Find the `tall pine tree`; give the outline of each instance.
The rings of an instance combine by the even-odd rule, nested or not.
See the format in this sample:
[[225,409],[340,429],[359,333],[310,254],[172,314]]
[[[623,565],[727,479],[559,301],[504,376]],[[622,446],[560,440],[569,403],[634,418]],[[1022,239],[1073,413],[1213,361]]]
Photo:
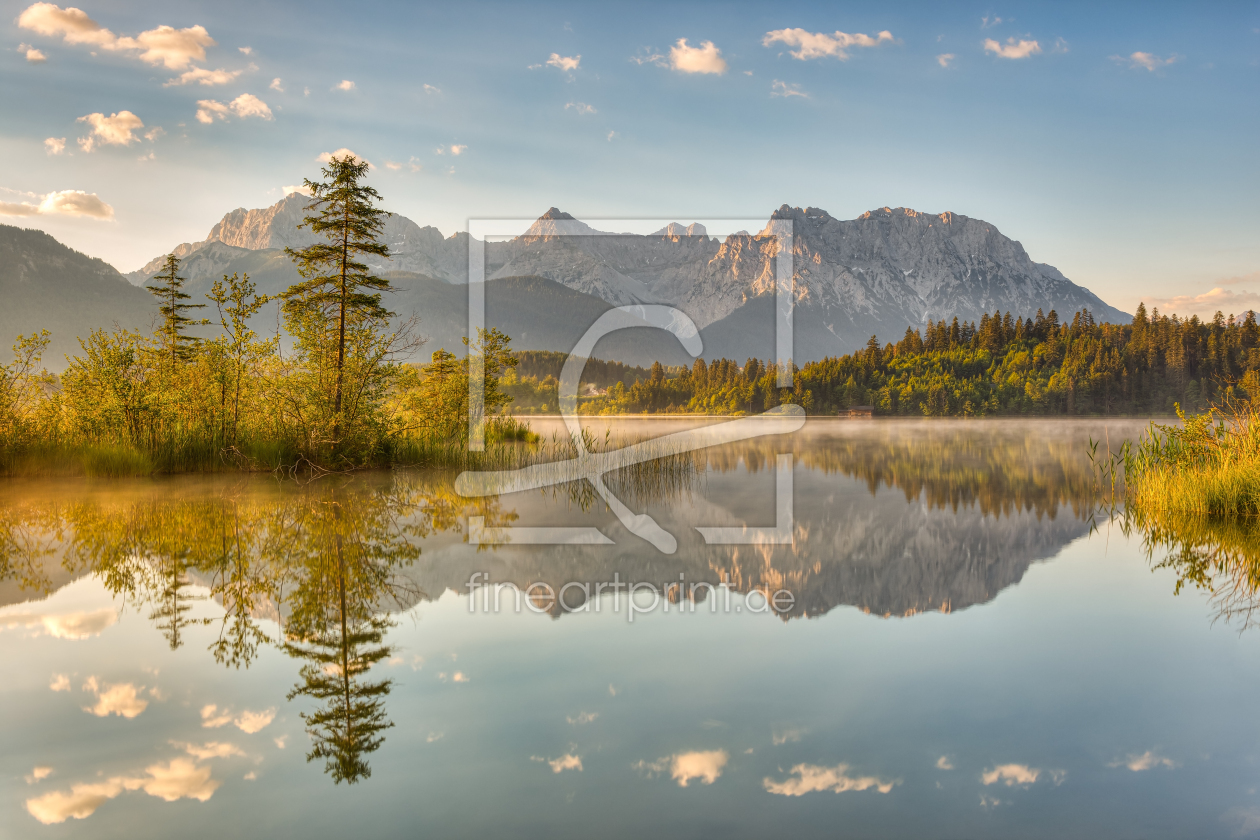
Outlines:
[[299,227],[306,227],[328,240],[299,249],[286,248],[286,252],[294,261],[304,281],[290,287],[284,296],[286,317],[303,333],[318,343],[320,356],[332,356],[332,439],[335,448],[340,441],[349,333],[359,330],[381,331],[394,314],[381,305],[381,292],[394,290],[389,281],[371,274],[363,257],[389,258],[388,246],[379,240],[388,213],[375,206],[382,199],[375,189],[362,183],[369,170],[369,164],[350,154],[332,158],[322,172],[325,182],[303,181],[311,196],[310,214]]
[[163,320],[157,331],[163,355],[170,362],[172,367],[191,356],[198,342],[196,338],[185,334],[185,328],[190,325],[204,325],[210,322],[205,319],[192,319],[183,314],[188,310],[204,308],[205,304],[186,304],[190,296],[182,290],[187,279],[179,275],[180,261],[174,254],[169,254],[162,272],[151,278],[157,284],[145,287],[161,301],[160,311]]

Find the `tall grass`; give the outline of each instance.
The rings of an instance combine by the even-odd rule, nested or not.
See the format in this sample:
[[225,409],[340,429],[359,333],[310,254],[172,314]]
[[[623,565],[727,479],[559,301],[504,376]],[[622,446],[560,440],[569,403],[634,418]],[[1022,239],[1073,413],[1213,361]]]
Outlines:
[[1122,479],[1124,498],[1128,505],[1146,513],[1173,512],[1217,517],[1260,516],[1260,411],[1250,403],[1230,402],[1222,406],[1214,406],[1205,413],[1189,417],[1177,406],[1181,426],[1154,424],[1134,445],[1126,441],[1119,453],[1096,465],[1111,479],[1113,490]]

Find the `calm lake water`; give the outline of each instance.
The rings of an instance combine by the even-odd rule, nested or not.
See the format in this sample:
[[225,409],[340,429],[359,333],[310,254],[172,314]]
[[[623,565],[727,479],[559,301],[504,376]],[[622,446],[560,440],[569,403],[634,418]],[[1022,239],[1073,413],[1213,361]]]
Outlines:
[[[1142,421],[810,421],[803,430],[719,446],[674,462],[661,480],[614,474],[607,486],[636,515],[645,512],[678,543],[671,554],[632,534],[588,487],[554,487],[474,500],[454,493],[455,475],[404,471],[298,483],[265,476],[0,483],[0,811],[0,838],[447,837],[1224,837],[1260,835],[1260,634],[1221,616],[1221,599],[1180,580],[1168,551],[1099,509],[1086,451],[1090,436],[1114,447],[1144,428]],[[597,528],[606,544],[480,544],[561,528]],[[614,422],[609,439],[660,435],[700,421]],[[697,528],[724,528],[743,543],[709,544]],[[632,610],[622,583],[640,585]],[[791,453],[790,482],[775,469]]]

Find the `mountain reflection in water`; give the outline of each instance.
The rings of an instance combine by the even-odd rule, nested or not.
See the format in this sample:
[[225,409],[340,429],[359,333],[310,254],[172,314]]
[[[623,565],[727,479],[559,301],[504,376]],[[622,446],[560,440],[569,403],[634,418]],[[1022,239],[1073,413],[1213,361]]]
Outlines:
[[[167,478],[136,482],[23,482],[0,489],[0,606],[38,598],[89,575],[144,615],[175,650],[185,645],[189,626],[212,626],[216,632],[207,653],[224,668],[247,669],[265,646],[277,646],[301,664],[289,700],[298,702],[311,742],[307,761],[322,760],[333,780],[352,783],[372,774],[366,756],[379,748],[391,723],[384,707],[392,682],[372,672],[390,654],[390,617],[450,590],[467,593],[471,572],[522,588],[542,580],[558,590],[566,582],[636,581],[725,583],[738,592],[791,590],[796,600],[783,619],[823,614],[843,604],[886,617],[955,610],[985,602],[1020,580],[1029,566],[1089,531],[1094,484],[1079,430],[1061,434],[1053,424],[823,423],[787,439],[764,438],[695,453],[691,482],[642,482],[642,473],[608,477],[613,493],[647,511],[680,541],[677,554],[665,556],[627,532],[579,487],[477,500],[458,497],[449,474],[415,471],[330,477],[307,484],[254,476]],[[765,525],[774,512],[774,458],[785,451],[795,455],[795,519],[792,545],[706,546],[696,526]],[[491,528],[511,524],[594,524],[615,541],[613,546],[475,546],[467,538],[468,516],[482,516]],[[222,613],[206,618],[191,606],[208,593]]]

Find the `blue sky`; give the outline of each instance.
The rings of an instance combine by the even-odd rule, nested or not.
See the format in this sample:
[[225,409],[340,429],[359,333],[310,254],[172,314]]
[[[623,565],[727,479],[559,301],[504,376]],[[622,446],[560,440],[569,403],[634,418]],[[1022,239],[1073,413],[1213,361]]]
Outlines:
[[1260,181],[1255,152],[1260,136],[1260,4],[938,4],[379,4],[355,9],[332,3],[85,2],[76,14],[64,6],[3,2],[0,101],[0,222],[44,228],[68,244],[129,271],[181,241],[199,240],[231,208],[266,206],[318,171],[318,155],[345,147],[370,160],[387,208],[451,234],[472,217],[535,217],[554,204],[584,219],[763,217],[781,204],[821,207],[844,219],[884,205],[981,217],[1113,304],[1130,311],[1141,298],[1185,311],[1260,307]]

